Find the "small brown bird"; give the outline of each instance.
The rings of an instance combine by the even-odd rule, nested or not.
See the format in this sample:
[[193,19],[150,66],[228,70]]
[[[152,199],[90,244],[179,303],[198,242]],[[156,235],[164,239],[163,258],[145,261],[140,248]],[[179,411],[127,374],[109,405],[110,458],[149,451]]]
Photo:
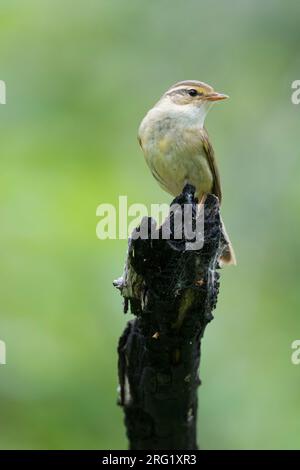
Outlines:
[[[208,192],[217,195],[221,204],[222,196],[219,172],[214,156],[214,152],[204,125],[205,118],[210,108],[214,102],[228,98],[228,96],[214,91],[212,87],[200,81],[190,80],[177,83],[167,90],[155,106],[146,115],[139,126],[138,138],[147,163],[153,175],[163,189],[174,196],[180,194],[185,184],[190,183],[196,188],[196,195],[201,202]],[[221,264],[236,264],[235,254],[224,225],[222,221],[224,235],[228,243],[228,250],[221,256]]]

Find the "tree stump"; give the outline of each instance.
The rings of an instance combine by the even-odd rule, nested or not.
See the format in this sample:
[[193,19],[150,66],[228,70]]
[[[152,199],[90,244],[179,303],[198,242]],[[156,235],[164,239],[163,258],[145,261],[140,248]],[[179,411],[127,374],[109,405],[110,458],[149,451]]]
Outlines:
[[[123,276],[114,283],[124,298],[124,311],[127,312],[129,306],[135,318],[128,323],[120,339],[118,348],[119,360],[118,364],[120,391],[119,403],[124,409],[129,448],[133,450],[192,450],[197,449],[196,429],[197,425],[197,391],[200,381],[198,373],[200,361],[201,340],[207,325],[213,318],[212,312],[216,305],[219,288],[219,257],[228,246],[222,232],[218,199],[212,195],[208,195],[204,204],[204,243],[202,248],[197,250],[186,250],[187,241],[183,232],[181,240],[175,239],[174,213],[170,212],[168,219],[171,229],[170,240],[162,239],[163,224],[153,237],[153,229],[156,223],[150,218],[144,218],[140,227],[136,229],[129,241],[126,266]],[[195,228],[199,210],[198,202],[194,195],[195,191],[193,186],[187,184],[182,193],[172,203],[180,206],[189,205],[192,211],[193,226]],[[147,239],[137,238],[142,228],[148,235]]]

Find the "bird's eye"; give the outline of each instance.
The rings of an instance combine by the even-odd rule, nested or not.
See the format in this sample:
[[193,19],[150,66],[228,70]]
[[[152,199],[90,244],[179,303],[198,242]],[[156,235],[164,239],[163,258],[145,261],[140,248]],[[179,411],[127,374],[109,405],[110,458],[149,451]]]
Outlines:
[[190,96],[194,97],[195,96],[198,94],[197,90],[193,89],[190,89],[188,92]]

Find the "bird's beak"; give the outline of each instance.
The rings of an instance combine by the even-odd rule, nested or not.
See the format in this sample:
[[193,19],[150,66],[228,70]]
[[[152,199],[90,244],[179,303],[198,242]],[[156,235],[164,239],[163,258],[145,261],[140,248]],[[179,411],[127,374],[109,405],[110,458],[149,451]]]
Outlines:
[[223,100],[229,98],[229,96],[228,95],[216,92],[213,92],[206,95],[206,100],[211,101],[216,101]]

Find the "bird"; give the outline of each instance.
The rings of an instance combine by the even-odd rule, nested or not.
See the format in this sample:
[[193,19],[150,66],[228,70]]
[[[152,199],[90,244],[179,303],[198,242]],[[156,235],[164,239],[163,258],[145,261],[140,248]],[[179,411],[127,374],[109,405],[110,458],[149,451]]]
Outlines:
[[[229,98],[226,94],[216,92],[212,86],[197,80],[186,80],[175,83],[164,93],[156,104],[150,109],[142,120],[138,132],[138,140],[144,155],[147,164],[161,188],[173,196],[179,196],[187,182],[195,187],[195,195],[200,202],[204,201],[208,193],[214,194],[222,203],[222,194],[220,176],[212,145],[204,125],[207,114],[214,103]],[[227,246],[220,258],[220,265],[236,265],[236,256],[225,227],[221,217],[222,230],[224,237],[227,242]]]

